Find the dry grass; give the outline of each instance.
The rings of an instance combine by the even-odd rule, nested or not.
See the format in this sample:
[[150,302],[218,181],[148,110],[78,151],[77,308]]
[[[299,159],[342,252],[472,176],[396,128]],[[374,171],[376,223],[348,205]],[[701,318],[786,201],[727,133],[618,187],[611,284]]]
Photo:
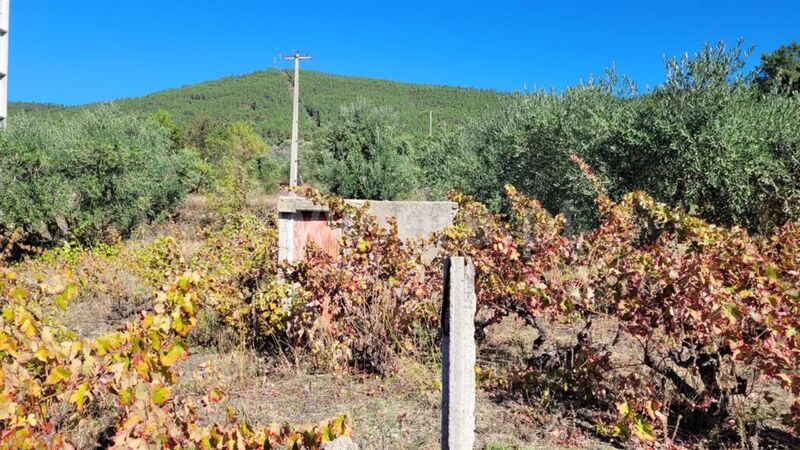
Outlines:
[[259,190],[249,195],[247,201],[247,205],[250,211],[254,213],[258,218],[267,219],[275,214],[277,207],[278,194],[266,192]]
[[[439,449],[441,389],[439,369],[408,360],[401,361],[399,374],[386,378],[362,376],[344,372],[319,374],[275,361],[265,360],[250,352],[194,354],[180,365],[181,392],[200,397],[213,387],[222,386],[227,397],[207,419],[222,420],[227,407],[234,407],[241,417],[254,425],[286,420],[293,423],[313,423],[335,415],[347,414],[354,420],[356,432],[354,439],[364,449]],[[521,405],[512,403],[498,404],[482,391],[478,393],[476,411],[478,448],[561,448],[556,443],[567,438],[559,427],[540,428],[534,411]],[[609,448],[603,444],[578,437],[574,443],[582,448]]]

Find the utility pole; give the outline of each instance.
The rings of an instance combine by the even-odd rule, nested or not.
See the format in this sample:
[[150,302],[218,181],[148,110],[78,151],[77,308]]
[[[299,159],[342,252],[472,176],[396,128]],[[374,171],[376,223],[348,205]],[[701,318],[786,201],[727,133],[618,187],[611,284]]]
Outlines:
[[301,56],[298,50],[293,55],[285,58],[287,60],[294,60],[293,98],[292,138],[291,143],[290,166],[290,187],[296,187],[298,178],[298,145],[299,123],[299,69],[301,60],[308,60],[312,59],[309,55]]
[[8,106],[8,81],[9,29],[10,0],[0,0],[0,127],[4,128],[7,126]]
[[429,110],[429,137],[432,137],[432,110]]

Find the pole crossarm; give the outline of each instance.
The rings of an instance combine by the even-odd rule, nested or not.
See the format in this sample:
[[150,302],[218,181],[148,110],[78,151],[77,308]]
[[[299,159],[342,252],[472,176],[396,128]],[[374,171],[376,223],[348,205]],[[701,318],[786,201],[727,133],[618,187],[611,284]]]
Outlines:
[[309,60],[313,59],[312,57],[307,55],[303,56],[296,54],[297,55],[290,56],[283,58],[286,60],[296,60],[294,59],[301,60]]

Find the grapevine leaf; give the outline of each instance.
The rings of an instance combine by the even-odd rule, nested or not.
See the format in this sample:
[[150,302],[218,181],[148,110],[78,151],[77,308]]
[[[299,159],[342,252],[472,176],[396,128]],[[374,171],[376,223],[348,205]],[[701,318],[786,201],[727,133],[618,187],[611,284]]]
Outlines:
[[51,370],[48,376],[45,381],[45,385],[52,385],[57,384],[65,380],[70,379],[71,373],[68,367],[64,366],[57,366]]
[[162,364],[168,367],[173,365],[175,362],[183,357],[188,353],[186,351],[179,343],[175,343],[171,348],[165,355],[162,355],[161,360]]
[[151,399],[153,403],[160,406],[165,403],[168,398],[170,394],[170,389],[166,386],[155,386],[151,392]]
[[89,389],[88,383],[82,383],[72,394],[69,398],[69,402],[75,404],[80,410],[85,402],[87,395],[86,395]]
[[656,437],[652,423],[641,418],[638,418],[634,425],[634,432],[639,439],[646,441],[655,441]]

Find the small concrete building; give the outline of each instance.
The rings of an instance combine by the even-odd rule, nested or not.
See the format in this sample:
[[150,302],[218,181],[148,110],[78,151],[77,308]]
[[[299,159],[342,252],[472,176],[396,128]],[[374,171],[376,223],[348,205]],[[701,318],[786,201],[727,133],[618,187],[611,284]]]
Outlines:
[[[340,231],[329,227],[327,220],[327,207],[315,204],[311,201],[301,197],[283,196],[278,199],[279,231],[279,260],[292,262],[303,258],[307,242],[313,242],[332,255],[338,254]],[[458,209],[457,203],[444,201],[435,202],[417,201],[381,201],[345,200],[351,205],[360,207],[369,202],[369,214],[376,217],[379,223],[386,225],[388,217],[396,217],[398,234],[401,239],[424,238],[452,224]]]

